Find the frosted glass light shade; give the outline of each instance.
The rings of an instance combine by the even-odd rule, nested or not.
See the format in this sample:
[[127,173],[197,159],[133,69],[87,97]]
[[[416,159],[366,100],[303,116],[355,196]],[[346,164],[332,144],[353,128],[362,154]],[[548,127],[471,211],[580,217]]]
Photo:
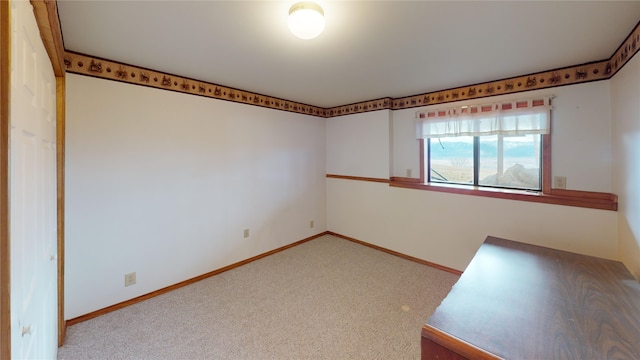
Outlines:
[[299,2],[292,5],[289,11],[288,26],[293,34],[302,39],[312,39],[316,37],[324,30],[325,24],[323,9],[317,4],[313,2],[306,2]]

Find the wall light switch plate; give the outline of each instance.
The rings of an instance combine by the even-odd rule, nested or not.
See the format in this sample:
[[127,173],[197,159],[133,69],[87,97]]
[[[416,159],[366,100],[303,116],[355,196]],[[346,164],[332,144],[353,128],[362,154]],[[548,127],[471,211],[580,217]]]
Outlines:
[[133,285],[136,283],[136,272],[132,272],[132,273],[125,274],[125,287]]
[[567,178],[565,177],[559,176],[555,176],[554,179],[554,188],[557,189],[566,189],[566,184]]

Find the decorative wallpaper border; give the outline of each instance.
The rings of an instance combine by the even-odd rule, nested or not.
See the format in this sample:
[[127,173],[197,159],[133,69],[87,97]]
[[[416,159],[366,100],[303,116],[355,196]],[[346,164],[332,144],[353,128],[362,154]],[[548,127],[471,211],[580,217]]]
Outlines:
[[264,107],[303,114],[326,117],[326,109],[314,106],[272,97],[215,84],[160,72],[77,53],[66,51],[64,57],[64,63],[67,72],[85,75],[156,88],[240,103],[244,104]]
[[[390,106],[382,108],[394,110],[404,109],[486,97],[561,86],[609,79],[619,71],[640,49],[640,22],[638,22],[632,31],[609,59],[605,60],[520,76],[499,80],[432,92],[392,99],[388,98],[383,100],[390,100]],[[358,103],[330,108],[326,109],[328,117],[345,115],[381,109],[373,107],[380,101],[367,101]]]
[[434,92],[401,98],[394,100],[393,109],[401,109],[445,103],[463,100],[477,99],[486,97],[554,87],[600,80],[610,79],[611,70],[607,74],[606,61],[599,62],[542,72],[495,81]]
[[609,79],[619,71],[640,49],[640,21],[609,59],[595,62],[493,81],[399,98],[384,98],[329,108],[323,108],[272,97],[178,76],[71,52],[65,52],[64,59],[66,71],[74,73],[174,91],[285,111],[328,118],[332,117],[386,109],[395,110],[411,108],[520,92]]

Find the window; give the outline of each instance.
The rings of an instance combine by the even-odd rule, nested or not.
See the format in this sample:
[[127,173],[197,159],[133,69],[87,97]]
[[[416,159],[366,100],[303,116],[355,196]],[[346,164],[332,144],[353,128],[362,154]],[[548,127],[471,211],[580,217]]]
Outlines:
[[617,211],[617,194],[551,188],[551,144],[550,123],[551,97],[540,98],[481,105],[475,105],[433,110],[429,109],[421,110],[416,113],[416,135],[419,140],[421,165],[420,179],[393,177],[389,181],[390,186],[404,188],[522,201],[581,207]]
[[418,113],[416,127],[418,138],[424,139],[426,159],[424,178],[431,183],[443,183],[542,191],[542,136],[549,133],[550,125],[550,98],[544,98],[483,105],[444,109]]
[[430,138],[425,142],[428,165],[427,181],[432,182],[450,183],[532,190],[541,190],[541,135],[535,134],[505,135],[465,136],[438,138]]

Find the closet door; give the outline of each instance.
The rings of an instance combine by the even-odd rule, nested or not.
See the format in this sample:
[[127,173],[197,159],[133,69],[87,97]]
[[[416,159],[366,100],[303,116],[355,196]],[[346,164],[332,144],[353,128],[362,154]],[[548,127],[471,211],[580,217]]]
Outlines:
[[11,303],[11,350],[13,359],[55,359],[57,355],[57,275],[56,178],[56,126],[55,98],[56,86],[52,66],[41,39],[31,4],[27,1],[20,0],[11,2],[11,57],[10,144],[10,201]]

